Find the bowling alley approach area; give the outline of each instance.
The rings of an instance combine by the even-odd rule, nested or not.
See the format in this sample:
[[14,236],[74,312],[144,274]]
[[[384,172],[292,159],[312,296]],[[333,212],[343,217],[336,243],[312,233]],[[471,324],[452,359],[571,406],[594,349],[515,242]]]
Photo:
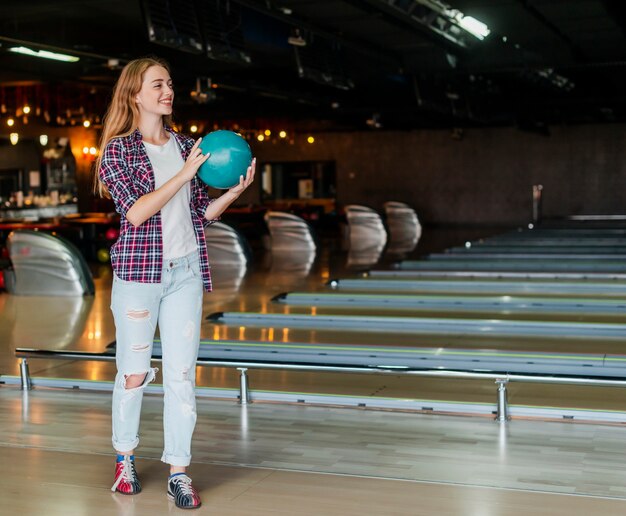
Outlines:
[[617,0],[519,1],[453,0],[108,0],[0,1],[0,516],[155,516],[193,513],[226,516],[612,516],[626,514],[626,96],[626,3]]

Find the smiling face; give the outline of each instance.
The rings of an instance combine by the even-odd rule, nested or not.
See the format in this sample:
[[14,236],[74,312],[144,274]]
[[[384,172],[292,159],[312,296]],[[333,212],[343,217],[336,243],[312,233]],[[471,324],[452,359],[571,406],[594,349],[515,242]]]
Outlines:
[[152,66],[145,71],[141,88],[135,99],[141,114],[151,114],[164,116],[172,114],[172,108],[174,96],[174,92],[172,88],[172,81],[168,72],[163,66]]

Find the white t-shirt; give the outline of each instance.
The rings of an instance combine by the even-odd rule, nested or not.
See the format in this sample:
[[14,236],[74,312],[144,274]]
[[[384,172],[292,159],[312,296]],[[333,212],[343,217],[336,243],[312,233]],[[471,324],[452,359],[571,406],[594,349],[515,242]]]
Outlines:
[[[161,210],[162,228],[163,254],[164,259],[171,259],[185,256],[197,250],[197,244],[191,219],[190,204],[190,182],[179,190]],[[178,173],[182,168],[184,163],[179,146],[174,137],[168,134],[169,140],[165,145],[156,145],[143,141],[144,146],[154,171],[155,181],[155,188],[159,188]]]

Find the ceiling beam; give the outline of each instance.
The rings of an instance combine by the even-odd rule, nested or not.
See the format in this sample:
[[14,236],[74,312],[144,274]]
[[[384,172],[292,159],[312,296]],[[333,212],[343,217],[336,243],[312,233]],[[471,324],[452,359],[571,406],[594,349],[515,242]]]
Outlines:
[[348,37],[331,29],[321,26],[310,20],[305,19],[292,14],[286,14],[284,10],[277,5],[268,0],[234,0],[236,3],[281,21],[288,25],[305,30],[331,40],[337,41],[347,47],[360,53],[377,59],[382,63],[388,63],[395,68],[401,66],[401,60],[399,55],[387,49],[373,45],[369,42],[358,38]]
[[616,23],[621,30],[623,35],[626,36],[626,6],[623,0],[601,0],[607,12]]
[[[450,52],[461,53],[469,51],[470,47],[462,40],[434,29],[431,25],[435,19],[444,18],[441,14],[429,9],[426,4],[422,4],[416,0],[414,6],[405,9],[397,6],[394,0],[344,0],[348,3],[363,10],[368,6],[380,15],[391,24],[406,30],[416,31],[427,40],[446,51]],[[425,10],[429,13],[420,17],[417,13],[419,9]]]
[[581,48],[555,24],[550,20],[536,7],[532,4],[531,0],[518,0],[519,2],[531,16],[537,20],[565,44],[574,60],[578,62],[585,61],[585,55]]

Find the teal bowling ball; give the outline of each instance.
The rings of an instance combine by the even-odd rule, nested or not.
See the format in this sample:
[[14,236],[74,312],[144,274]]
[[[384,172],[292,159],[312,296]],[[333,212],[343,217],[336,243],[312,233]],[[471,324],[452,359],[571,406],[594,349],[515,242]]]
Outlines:
[[218,189],[228,189],[238,184],[241,176],[245,176],[252,159],[252,152],[246,140],[234,132],[225,130],[219,130],[210,133],[203,137],[199,146],[203,154],[211,153],[209,157],[200,167],[198,171],[199,178],[207,185]]

